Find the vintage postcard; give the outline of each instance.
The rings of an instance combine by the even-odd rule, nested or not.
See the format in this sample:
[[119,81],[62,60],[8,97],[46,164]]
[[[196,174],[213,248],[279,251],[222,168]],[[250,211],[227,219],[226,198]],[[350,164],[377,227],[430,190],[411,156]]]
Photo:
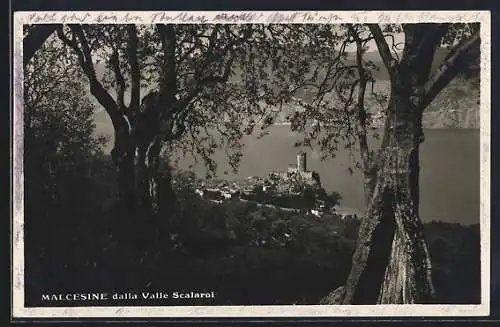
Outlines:
[[14,12],[14,82],[13,211],[12,224],[13,264],[13,318],[204,317],[318,317],[489,316],[490,306],[490,13],[486,11],[405,11],[161,12]]

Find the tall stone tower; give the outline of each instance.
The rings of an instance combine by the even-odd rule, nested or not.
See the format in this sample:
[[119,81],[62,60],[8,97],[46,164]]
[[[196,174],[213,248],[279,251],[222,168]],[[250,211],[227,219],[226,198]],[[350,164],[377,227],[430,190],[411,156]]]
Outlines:
[[297,169],[299,172],[303,172],[307,171],[307,161],[306,152],[304,151],[302,151],[297,154]]

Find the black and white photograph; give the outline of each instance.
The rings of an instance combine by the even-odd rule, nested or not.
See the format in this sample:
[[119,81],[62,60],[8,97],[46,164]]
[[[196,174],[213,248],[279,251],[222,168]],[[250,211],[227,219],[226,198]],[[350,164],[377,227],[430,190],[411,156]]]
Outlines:
[[489,154],[490,130],[490,16],[489,12],[168,12],[88,12],[16,12],[14,17],[13,280],[13,311],[15,317],[80,317],[371,316],[484,316],[489,314],[490,234]]

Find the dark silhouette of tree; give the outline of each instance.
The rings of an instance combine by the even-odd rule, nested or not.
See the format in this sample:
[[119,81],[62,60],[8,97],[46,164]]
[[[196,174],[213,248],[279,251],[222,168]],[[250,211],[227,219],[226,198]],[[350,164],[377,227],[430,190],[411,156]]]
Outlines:
[[55,32],[57,25],[55,24],[43,24],[39,25],[28,26],[23,40],[23,64],[25,67],[34,55],[37,50],[40,49],[43,44],[49,36]]
[[[470,26],[470,37],[461,37],[456,45],[457,26],[446,24],[404,24],[401,28],[405,35],[405,43],[402,56],[399,61],[392,54],[379,25],[369,25],[369,29],[377,45],[379,52],[390,75],[391,91],[382,146],[375,159],[376,181],[371,187],[371,194],[365,219],[361,223],[359,237],[354,255],[351,273],[347,281],[343,303],[419,303],[431,301],[435,295],[431,274],[431,263],[418,210],[419,202],[419,145],[423,142],[422,115],[425,109],[438,93],[470,62],[479,59],[479,26]],[[434,73],[431,71],[435,52],[444,42],[455,46]]]
[[37,273],[45,268],[53,272],[70,262],[74,262],[76,256],[72,251],[71,243],[86,237],[85,227],[95,224],[95,217],[107,192],[102,192],[103,188],[96,187],[99,182],[99,174],[107,174],[99,159],[100,149],[104,140],[94,134],[95,125],[93,121],[94,105],[82,95],[86,87],[82,81],[80,68],[74,64],[76,58],[68,53],[55,38],[48,38],[41,46],[39,50],[24,67],[24,107],[22,112],[24,120],[24,159],[23,167],[24,189],[24,226],[27,278],[32,284],[41,276]]
[[[340,143],[352,153],[355,146],[359,147],[360,160],[353,159],[355,166],[363,171],[367,210],[361,224],[351,272],[346,284],[330,294],[328,302],[351,304],[410,303],[431,301],[434,296],[430,260],[419,215],[419,147],[424,138],[422,127],[422,116],[425,109],[448,83],[457,75],[477,75],[479,54],[479,24],[406,24],[400,25],[350,24],[336,25],[320,34],[310,35],[308,41],[310,50],[301,54],[309,66],[290,92],[290,98],[297,96],[294,102],[303,108],[290,114],[291,128],[306,135],[297,146],[318,146],[325,156],[334,156]],[[385,130],[379,150],[372,150],[367,137],[373,125],[375,114],[380,114]],[[390,80],[390,94],[385,98],[376,89],[376,81],[381,69],[386,70]],[[384,67],[366,58],[368,41],[375,42]],[[447,54],[438,65],[434,62],[436,51],[447,49]],[[404,33],[404,44],[395,44],[395,33]],[[327,44],[324,39],[332,40],[332,47],[316,47],[317,43]],[[293,70],[298,71],[301,64],[295,64]],[[297,42],[290,36],[289,43]]]
[[[165,213],[170,212],[173,201],[170,175],[159,172],[160,153],[169,158],[176,147],[202,158],[211,172],[216,171],[216,163],[210,158],[217,148],[225,149],[231,165],[236,168],[241,157],[240,140],[245,130],[258,118],[265,123],[271,123],[272,119],[267,118],[267,102],[260,102],[269,92],[259,84],[266,78],[265,59],[271,57],[263,26],[245,25],[167,25],[160,24],[147,26],[125,25],[68,25],[57,27],[59,39],[75,53],[90,85],[90,91],[107,113],[114,127],[114,146],[111,154],[118,171],[118,184],[121,202],[127,206],[129,212],[140,211],[142,216],[157,216],[162,205]],[[104,76],[99,76],[103,66],[105,71]],[[131,95],[126,102],[126,92]],[[114,88],[116,96],[109,92]]]

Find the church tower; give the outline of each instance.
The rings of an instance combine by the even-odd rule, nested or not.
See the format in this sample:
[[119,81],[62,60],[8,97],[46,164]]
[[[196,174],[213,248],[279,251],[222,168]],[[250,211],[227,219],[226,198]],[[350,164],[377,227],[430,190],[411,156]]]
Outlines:
[[298,153],[297,158],[297,170],[300,172],[306,172],[307,170],[307,161],[306,152],[304,151],[302,151]]

